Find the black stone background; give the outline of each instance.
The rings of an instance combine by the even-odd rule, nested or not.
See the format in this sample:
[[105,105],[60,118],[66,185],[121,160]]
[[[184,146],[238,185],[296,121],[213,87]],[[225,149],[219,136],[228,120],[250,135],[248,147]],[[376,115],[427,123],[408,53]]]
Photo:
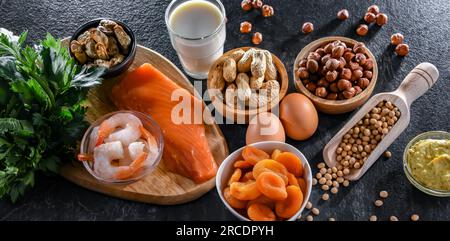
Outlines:
[[[431,130],[449,130],[450,76],[450,53],[448,41],[450,33],[450,4],[449,0],[341,1],[266,0],[275,7],[275,17],[264,19],[257,12],[245,13],[240,10],[240,0],[223,0],[228,16],[226,50],[250,44],[250,35],[239,34],[239,24],[245,20],[252,21],[255,30],[262,32],[265,41],[259,46],[274,52],[286,65],[290,78],[292,78],[292,65],[297,54],[306,44],[318,38],[333,35],[342,35],[365,42],[377,58],[380,74],[374,93],[394,90],[410,70],[421,62],[427,61],[436,65],[440,72],[440,77],[436,85],[423,96],[414,102],[411,108],[411,124],[388,149],[394,154],[391,159],[380,158],[360,181],[351,184],[349,188],[341,188],[339,194],[326,202],[320,200],[321,191],[315,187],[310,201],[321,210],[321,215],[314,220],[327,220],[329,216],[341,220],[366,220],[374,213],[382,220],[387,220],[390,215],[396,215],[401,220],[407,220],[413,212],[419,214],[422,220],[450,220],[450,199],[431,197],[419,191],[408,182],[402,170],[402,153],[408,141],[418,134]],[[161,206],[121,200],[90,191],[72,184],[57,176],[48,177],[40,175],[37,179],[35,188],[28,192],[22,200],[14,204],[7,200],[0,201],[0,220],[235,220],[231,213],[226,210],[214,189],[199,199],[188,204],[172,206]],[[140,1],[86,0],[67,1],[57,0],[0,0],[0,26],[18,32],[29,29],[29,41],[44,38],[46,31],[60,38],[71,35],[79,25],[91,19],[104,16],[122,20],[134,30],[139,43],[160,52],[180,67],[180,63],[170,43],[164,20],[164,13],[169,1],[144,0]],[[319,114],[319,129],[311,139],[301,142],[287,141],[300,149],[314,166],[321,161],[323,147],[352,114],[334,115]],[[372,26],[367,37],[357,37],[355,30],[367,7],[376,2],[389,17],[389,23],[383,27]],[[246,125],[221,125],[222,130],[228,142],[231,152],[245,144]],[[402,32],[411,48],[410,54],[404,58],[396,57],[389,43],[390,34]],[[380,190],[387,190],[390,195],[381,208],[375,208],[373,204]],[[314,22],[315,30],[312,34],[304,35],[300,33],[301,24],[306,21]],[[349,9],[350,17],[346,22],[336,21],[336,12],[343,8]],[[290,82],[290,92],[295,90]]]

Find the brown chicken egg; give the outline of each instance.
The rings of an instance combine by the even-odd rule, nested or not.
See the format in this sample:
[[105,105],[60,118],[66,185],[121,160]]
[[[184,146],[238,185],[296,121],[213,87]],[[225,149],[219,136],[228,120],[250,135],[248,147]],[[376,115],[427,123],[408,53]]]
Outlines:
[[285,132],[281,122],[277,116],[269,112],[263,112],[258,114],[250,120],[248,128],[246,134],[246,143],[247,145],[258,142],[265,141],[276,141],[285,142]]
[[318,126],[318,115],[316,110],[312,102],[305,96],[301,94],[297,93],[293,93],[285,96],[280,105],[280,118],[283,125],[285,129],[287,136],[295,140],[305,140],[312,136],[315,132]]

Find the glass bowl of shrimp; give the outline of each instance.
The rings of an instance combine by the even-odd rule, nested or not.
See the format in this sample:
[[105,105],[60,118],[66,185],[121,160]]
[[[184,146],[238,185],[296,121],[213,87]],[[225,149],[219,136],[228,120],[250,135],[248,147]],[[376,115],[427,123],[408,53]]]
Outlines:
[[105,115],[92,123],[85,133],[81,142],[80,151],[78,156],[78,160],[82,161],[84,166],[89,173],[98,180],[107,183],[119,184],[130,183],[139,180],[153,171],[158,165],[162,156],[164,145],[162,133],[158,124],[148,115],[135,111],[117,111]]

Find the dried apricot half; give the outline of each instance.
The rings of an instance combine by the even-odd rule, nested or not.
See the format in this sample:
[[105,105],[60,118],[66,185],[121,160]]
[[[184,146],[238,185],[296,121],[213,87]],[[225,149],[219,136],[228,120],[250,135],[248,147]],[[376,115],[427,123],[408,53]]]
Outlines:
[[255,180],[253,174],[253,172],[251,171],[246,173],[242,176],[242,177],[240,181],[242,182],[246,182],[250,180]]
[[287,174],[288,176],[288,171],[284,165],[279,162],[270,159],[267,159],[260,161],[254,166],[253,170],[253,174],[256,180],[260,174],[266,172],[273,172],[280,176],[282,178],[286,186],[288,183],[288,179]]
[[242,200],[251,200],[256,199],[259,195],[260,197],[261,193],[258,188],[256,182],[257,181],[251,180],[250,181],[244,182],[235,182],[230,185],[230,194],[237,199]]
[[262,160],[270,158],[270,156],[265,152],[261,150],[254,147],[248,146],[247,146],[243,149],[242,156],[246,162],[247,160],[250,164],[254,165],[258,162]]
[[288,173],[288,185],[293,185],[298,186],[300,187],[297,179],[292,173]]
[[269,198],[264,195],[260,195],[259,197],[253,200],[248,201],[247,206],[248,207],[253,204],[256,203],[258,203],[263,204],[267,206],[271,209],[273,209],[275,206],[275,201]]
[[275,204],[275,211],[278,217],[285,218],[290,218],[299,211],[303,202],[303,195],[299,187],[293,185],[286,187],[287,197],[285,200],[281,201],[277,201]]
[[297,180],[300,188],[303,194],[304,197],[306,194],[307,187],[306,182],[304,178],[298,178]]
[[229,180],[228,185],[230,185],[234,182],[238,182],[240,179],[242,175],[242,173],[241,169],[238,168],[236,169],[235,170],[231,176]]
[[278,156],[278,155],[282,153],[282,151],[278,149],[276,149],[272,152],[271,157],[271,159],[276,160],[276,159]]
[[243,160],[238,160],[240,161],[236,161],[234,164],[234,167],[237,168],[239,168],[244,169],[249,168],[253,166],[250,162]]
[[245,201],[239,200],[233,197],[230,193],[230,189],[228,186],[226,189],[225,187],[223,194],[225,199],[230,206],[237,209],[242,209],[246,208],[247,205],[247,201]]
[[254,221],[275,221],[276,219],[276,217],[273,211],[268,207],[262,204],[258,203],[254,203],[248,207],[247,212],[249,218]]
[[263,172],[256,178],[257,187],[261,193],[273,200],[282,200],[286,199],[287,195],[285,184],[284,180],[278,175],[276,173],[272,172]]
[[288,152],[284,152],[280,154],[279,154],[275,160],[279,162],[285,166],[289,172],[293,174],[297,177],[301,177],[303,174],[303,166],[301,160],[295,154]]

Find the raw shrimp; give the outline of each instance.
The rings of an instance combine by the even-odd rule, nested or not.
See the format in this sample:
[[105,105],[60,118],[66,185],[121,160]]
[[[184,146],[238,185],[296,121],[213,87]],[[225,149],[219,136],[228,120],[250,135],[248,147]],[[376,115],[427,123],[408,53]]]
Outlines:
[[[120,141],[124,146],[128,146],[131,143],[137,141],[141,137],[141,133],[140,128],[142,126],[142,122],[135,116],[131,114],[125,113],[119,113],[112,116],[101,123],[99,127],[98,133],[98,137],[96,142],[96,146],[101,145],[104,141],[109,142],[116,141]],[[122,129],[115,131],[118,128],[122,128]]]
[[139,169],[143,167],[148,155],[146,152],[143,152],[137,156],[130,165],[126,166],[116,166],[112,165],[112,160],[118,160],[124,158],[124,150],[121,142],[117,141],[102,144],[94,149],[94,171],[100,176],[104,178],[121,179],[126,179],[134,175]]

